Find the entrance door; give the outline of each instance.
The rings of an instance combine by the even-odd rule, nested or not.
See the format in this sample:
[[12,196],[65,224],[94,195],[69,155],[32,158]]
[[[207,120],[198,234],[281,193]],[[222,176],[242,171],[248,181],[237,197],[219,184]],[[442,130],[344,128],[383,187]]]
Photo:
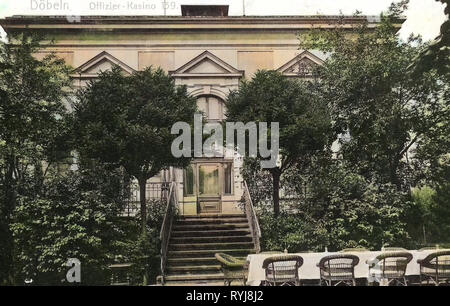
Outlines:
[[220,198],[221,192],[221,186],[219,178],[219,172],[220,167],[219,164],[200,164],[198,168],[198,172],[199,182],[198,189],[199,211],[201,213],[216,213],[221,212]]

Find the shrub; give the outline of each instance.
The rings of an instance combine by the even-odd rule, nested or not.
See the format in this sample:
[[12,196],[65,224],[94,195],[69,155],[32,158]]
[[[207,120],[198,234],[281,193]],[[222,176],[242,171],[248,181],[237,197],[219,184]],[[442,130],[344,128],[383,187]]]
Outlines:
[[123,199],[120,186],[120,175],[116,172],[99,172],[95,171],[81,171],[62,176],[57,176],[47,180],[41,193],[35,196],[19,196],[18,205],[14,212],[14,221],[11,226],[16,248],[17,275],[19,284],[23,284],[24,279],[33,279],[33,284],[47,284],[56,285],[65,283],[65,274],[68,269],[65,265],[69,258],[78,258],[81,262],[81,278],[82,284],[105,284],[109,282],[109,277],[108,265],[113,262],[114,255],[118,248],[118,240],[123,234],[118,216],[123,206]]

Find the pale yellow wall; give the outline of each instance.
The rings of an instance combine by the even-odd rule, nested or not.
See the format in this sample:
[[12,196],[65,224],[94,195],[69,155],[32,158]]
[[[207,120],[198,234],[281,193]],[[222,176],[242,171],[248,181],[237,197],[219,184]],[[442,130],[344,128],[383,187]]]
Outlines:
[[147,67],[152,66],[155,68],[159,67],[163,69],[163,70],[167,72],[175,68],[175,53],[172,49],[171,51],[139,51],[138,53],[139,69],[141,70]]
[[273,56],[273,51],[238,51],[238,69],[245,71],[245,77],[249,79],[252,78],[255,72],[260,69],[268,69],[266,70],[274,69]]
[[42,60],[44,57],[54,53],[55,56],[62,59],[66,62],[66,64],[73,67],[74,61],[74,52],[72,51],[57,51],[51,52],[41,51],[43,52],[39,52],[34,55],[38,60]]

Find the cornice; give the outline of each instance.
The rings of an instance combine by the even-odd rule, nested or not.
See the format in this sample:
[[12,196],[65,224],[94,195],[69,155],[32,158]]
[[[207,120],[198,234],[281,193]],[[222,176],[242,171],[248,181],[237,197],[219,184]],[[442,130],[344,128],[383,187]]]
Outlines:
[[[339,25],[345,28],[352,28],[363,23],[367,23],[369,27],[374,27],[379,24],[380,18],[376,16],[322,16],[318,15],[312,16],[239,16],[217,17],[153,16],[82,16],[78,18],[69,18],[66,16],[30,16],[14,16],[0,19],[0,25],[4,28],[6,32],[13,31],[19,31],[24,29],[70,31],[74,30],[81,31],[128,31],[132,30],[149,31],[173,31],[182,30],[186,31],[219,30],[296,30],[307,29],[316,27],[323,28],[333,28]],[[396,23],[396,27],[400,28],[405,19],[401,17]]]

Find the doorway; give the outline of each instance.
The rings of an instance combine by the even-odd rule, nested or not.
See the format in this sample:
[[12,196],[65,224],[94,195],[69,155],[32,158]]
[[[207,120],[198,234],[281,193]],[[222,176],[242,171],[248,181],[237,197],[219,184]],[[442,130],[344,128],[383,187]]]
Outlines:
[[232,162],[224,162],[194,161],[191,165],[186,168],[184,172],[184,197],[195,197],[197,202],[197,213],[218,213],[222,212],[221,201],[223,195],[228,195],[232,194]]

